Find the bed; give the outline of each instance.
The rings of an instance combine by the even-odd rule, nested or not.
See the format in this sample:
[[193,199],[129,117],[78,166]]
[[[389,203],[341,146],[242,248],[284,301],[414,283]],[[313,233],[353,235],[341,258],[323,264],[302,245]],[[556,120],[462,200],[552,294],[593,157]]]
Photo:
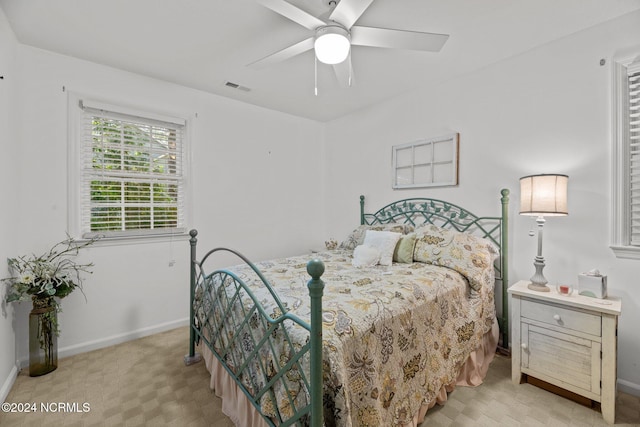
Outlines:
[[[337,248],[309,255],[253,263],[236,251],[220,247],[209,251],[198,261],[196,251],[197,231],[191,230],[190,343],[186,365],[204,359],[211,374],[211,386],[223,399],[223,411],[239,426],[309,425],[314,426],[418,426],[431,406],[443,402],[456,385],[480,385],[502,335],[502,342],[508,343],[507,309],[504,294],[507,283],[507,230],[508,190],[501,190],[501,216],[480,217],[457,205],[436,199],[413,198],[391,203],[371,214],[365,213],[364,196],[360,198],[360,224]],[[233,254],[242,262],[234,267],[207,271],[217,254]],[[498,322],[494,297],[497,291],[502,295],[502,312]],[[364,255],[378,255],[374,262]]]

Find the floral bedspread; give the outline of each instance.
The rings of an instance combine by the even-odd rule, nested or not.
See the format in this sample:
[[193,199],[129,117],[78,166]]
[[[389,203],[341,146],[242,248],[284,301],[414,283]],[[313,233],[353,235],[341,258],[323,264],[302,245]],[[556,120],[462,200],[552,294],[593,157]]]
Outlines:
[[[442,386],[455,380],[459,368],[479,345],[484,334],[490,330],[495,317],[493,294],[493,259],[483,261],[488,273],[482,276],[483,287],[471,286],[464,276],[450,268],[419,262],[362,268],[352,267],[352,250],[335,250],[314,254],[325,263],[323,309],[325,424],[341,426],[392,426],[406,424],[423,404],[432,402]],[[307,255],[256,263],[257,267],[277,290],[278,295],[292,313],[307,321],[311,318],[307,283],[310,278],[306,271],[306,263],[311,257]],[[228,268],[253,289],[268,313],[274,309],[273,301],[266,293],[261,282],[247,265]],[[268,413],[270,401],[263,401],[263,411]],[[299,336],[301,346],[306,338]]]

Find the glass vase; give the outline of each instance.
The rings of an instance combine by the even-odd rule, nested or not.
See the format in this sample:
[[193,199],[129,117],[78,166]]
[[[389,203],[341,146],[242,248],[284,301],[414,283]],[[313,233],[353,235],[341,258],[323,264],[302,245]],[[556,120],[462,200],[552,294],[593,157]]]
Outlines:
[[33,377],[46,374],[56,369],[58,357],[57,352],[57,312],[53,298],[33,298],[33,307],[29,315],[29,375]]

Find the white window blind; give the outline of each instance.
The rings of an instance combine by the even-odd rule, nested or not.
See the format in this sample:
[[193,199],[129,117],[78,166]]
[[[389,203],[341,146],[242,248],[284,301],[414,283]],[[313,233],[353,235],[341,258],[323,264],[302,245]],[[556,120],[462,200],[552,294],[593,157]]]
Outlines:
[[630,243],[633,246],[640,246],[640,66],[629,68],[628,81],[628,103],[629,107],[628,112],[629,123],[628,140],[629,145],[630,199],[630,220],[631,218]]
[[83,238],[98,235],[113,237],[179,233],[185,231],[184,192],[184,137],[185,125],[183,120],[154,115],[144,117],[121,112],[126,110],[113,111],[107,106],[86,102],[81,104],[82,111],[80,163],[80,213],[81,231]]

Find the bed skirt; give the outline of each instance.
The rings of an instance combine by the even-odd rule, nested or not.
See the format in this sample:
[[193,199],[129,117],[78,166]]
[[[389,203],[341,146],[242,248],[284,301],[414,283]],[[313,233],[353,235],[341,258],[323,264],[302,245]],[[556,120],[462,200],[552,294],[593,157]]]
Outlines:
[[[241,390],[208,348],[200,344],[200,351],[205,361],[206,367],[211,374],[210,387],[215,394],[222,399],[222,410],[233,422],[236,426],[249,427],[268,427],[267,423],[249,401]],[[428,410],[437,404],[442,405],[446,402],[448,393],[454,390],[456,386],[477,386],[481,384],[487,373],[490,364],[494,357],[499,337],[498,323],[495,319],[492,328],[485,334],[480,347],[473,352],[462,367],[455,382],[442,386],[434,401],[424,404],[414,416],[412,422],[402,427],[417,427],[423,422]]]

